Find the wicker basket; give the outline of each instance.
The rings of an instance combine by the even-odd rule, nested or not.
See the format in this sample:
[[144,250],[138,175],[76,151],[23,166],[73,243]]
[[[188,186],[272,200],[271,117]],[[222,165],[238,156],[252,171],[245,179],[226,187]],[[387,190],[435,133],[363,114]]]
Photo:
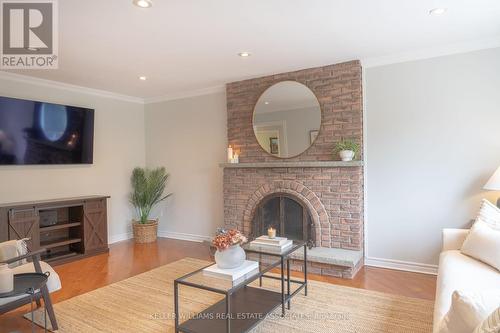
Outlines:
[[136,243],[148,243],[155,242],[157,238],[157,234],[158,220],[148,220],[148,222],[144,224],[141,224],[136,221],[133,221],[133,230],[134,238]]

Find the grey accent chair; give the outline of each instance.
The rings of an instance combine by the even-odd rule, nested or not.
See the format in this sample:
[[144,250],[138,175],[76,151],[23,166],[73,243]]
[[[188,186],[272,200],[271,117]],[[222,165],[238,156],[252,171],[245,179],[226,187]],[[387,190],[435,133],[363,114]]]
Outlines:
[[[0,263],[8,264],[13,269],[14,274],[25,273],[33,273],[31,272],[44,273],[49,272],[50,274],[46,285],[36,292],[34,296],[37,305],[40,306],[41,304],[40,300],[43,299],[46,310],[53,330],[58,330],[58,325],[50,297],[50,293],[61,289],[61,282],[58,275],[48,263],[41,261],[40,254],[46,253],[46,249],[41,249],[36,251],[31,252],[21,255],[9,258],[2,257]],[[22,296],[15,296],[17,297],[0,298],[0,314],[5,313],[27,304],[31,304],[31,295]],[[9,242],[0,243],[0,247],[4,245]]]

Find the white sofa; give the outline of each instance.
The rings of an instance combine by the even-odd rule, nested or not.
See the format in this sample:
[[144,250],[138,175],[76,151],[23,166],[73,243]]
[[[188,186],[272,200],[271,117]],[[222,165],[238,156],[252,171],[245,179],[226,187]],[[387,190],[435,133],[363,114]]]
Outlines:
[[440,255],[437,282],[436,296],[434,312],[433,333],[437,332],[441,321],[450,308],[452,295],[455,290],[474,291],[496,288],[500,288],[500,272],[494,268],[486,264],[472,258],[461,253],[460,249],[469,231],[468,229],[443,229],[443,244],[442,251]]

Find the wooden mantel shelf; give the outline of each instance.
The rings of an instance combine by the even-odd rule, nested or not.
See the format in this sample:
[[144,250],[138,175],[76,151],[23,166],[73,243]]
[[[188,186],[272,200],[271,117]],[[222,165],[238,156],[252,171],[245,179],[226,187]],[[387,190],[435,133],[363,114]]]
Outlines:
[[352,167],[359,167],[364,165],[363,161],[352,161],[348,162],[340,161],[298,161],[296,162],[268,162],[246,163],[223,163],[219,164],[220,167],[225,168],[323,168]]

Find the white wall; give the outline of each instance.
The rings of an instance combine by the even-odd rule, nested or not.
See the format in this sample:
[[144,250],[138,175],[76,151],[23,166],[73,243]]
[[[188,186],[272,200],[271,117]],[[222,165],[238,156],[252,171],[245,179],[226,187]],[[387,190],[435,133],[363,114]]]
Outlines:
[[93,94],[81,93],[58,88],[10,80],[2,77],[0,81],[0,95],[12,97],[37,100],[70,105],[83,106],[95,109],[94,163],[90,165],[53,166],[0,166],[0,203],[98,194],[111,196],[108,205],[108,232],[110,241],[123,239],[130,230],[130,223],[132,211],[128,203],[129,181],[131,170],[136,166],[145,166],[144,139],[144,116],[142,104],[97,96]]
[[446,227],[457,228],[466,227],[477,211],[481,198],[486,197],[494,202],[500,193],[483,191],[482,186],[500,164],[500,48],[483,51],[371,68],[366,69],[365,75],[367,135],[367,241],[366,252],[368,259],[379,258],[432,265],[437,263],[441,242],[441,229]]
[[178,238],[205,239],[213,234],[216,227],[223,225],[223,171],[218,164],[226,161],[227,134],[227,126],[226,101],[224,93],[213,94],[151,104],[146,104],[145,108],[146,136],[146,163],[148,167],[165,166],[170,175],[167,191],[175,193],[156,212],[160,217],[159,236],[170,236]]

